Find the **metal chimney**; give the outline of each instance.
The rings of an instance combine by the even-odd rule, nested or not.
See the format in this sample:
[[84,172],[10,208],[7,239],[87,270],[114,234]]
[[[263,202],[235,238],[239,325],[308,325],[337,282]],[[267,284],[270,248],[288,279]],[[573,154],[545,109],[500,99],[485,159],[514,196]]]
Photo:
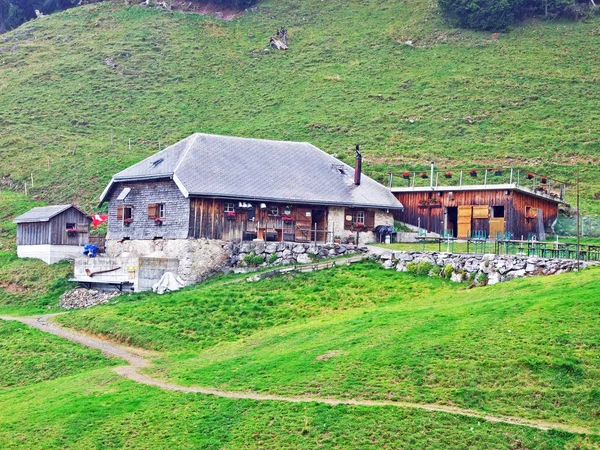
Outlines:
[[354,184],[358,186],[361,182],[362,160],[362,156],[360,152],[360,145],[357,144],[355,149],[356,153],[355,165],[354,178]]

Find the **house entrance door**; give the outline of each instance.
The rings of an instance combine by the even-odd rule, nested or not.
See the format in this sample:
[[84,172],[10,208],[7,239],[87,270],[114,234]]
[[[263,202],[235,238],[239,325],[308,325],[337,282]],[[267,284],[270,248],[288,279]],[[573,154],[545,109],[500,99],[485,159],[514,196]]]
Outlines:
[[325,210],[312,210],[311,236],[311,241],[326,242],[326,217]]
[[461,239],[465,239],[469,237],[471,233],[472,211],[472,205],[464,205],[458,207],[458,228],[457,237]]

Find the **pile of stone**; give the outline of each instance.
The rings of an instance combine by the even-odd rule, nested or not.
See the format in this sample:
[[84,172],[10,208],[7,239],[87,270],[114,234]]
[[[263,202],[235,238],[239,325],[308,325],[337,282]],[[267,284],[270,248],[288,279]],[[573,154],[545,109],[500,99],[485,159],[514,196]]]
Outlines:
[[275,266],[293,264],[307,264],[319,260],[346,255],[368,252],[368,248],[364,246],[358,246],[351,244],[318,244],[279,242],[267,242],[258,241],[254,242],[246,242],[234,245],[231,250],[230,265],[233,267],[246,267],[253,264],[263,266]]
[[[429,252],[395,252],[387,251],[377,255],[385,268],[406,272],[409,271],[409,264],[417,264],[423,262],[439,267],[442,272],[451,265],[450,280],[457,282],[471,281],[475,284],[493,284],[527,276],[548,275],[559,274],[584,268],[597,263],[584,261],[571,260],[543,258],[514,255],[479,254],[460,254]],[[430,276],[441,272],[431,271]]]
[[100,291],[92,289],[77,288],[62,295],[59,302],[59,306],[65,309],[75,309],[88,308],[94,306],[108,303],[112,299],[120,294],[119,292],[110,292]]

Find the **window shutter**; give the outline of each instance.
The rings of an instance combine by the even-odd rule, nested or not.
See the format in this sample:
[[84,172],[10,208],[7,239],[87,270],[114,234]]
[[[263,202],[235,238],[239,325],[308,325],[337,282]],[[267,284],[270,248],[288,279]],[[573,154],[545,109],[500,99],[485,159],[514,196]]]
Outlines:
[[374,228],[375,224],[375,211],[366,211],[365,214],[365,226],[370,229]]
[[123,212],[124,208],[123,205],[119,205],[118,204],[116,213],[117,217],[117,221],[122,221],[123,219]]
[[[351,217],[352,219],[352,210],[348,208],[346,208],[344,212],[344,229],[347,230],[351,230],[352,228],[352,222]],[[350,217],[350,220],[348,220],[348,217]]]
[[156,204],[149,204],[148,207],[148,219],[154,219],[158,217],[158,205]]

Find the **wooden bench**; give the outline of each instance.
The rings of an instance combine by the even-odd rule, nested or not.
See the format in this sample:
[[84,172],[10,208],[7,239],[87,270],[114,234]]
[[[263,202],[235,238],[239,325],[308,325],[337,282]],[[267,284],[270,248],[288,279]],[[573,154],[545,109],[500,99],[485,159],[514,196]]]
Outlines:
[[123,288],[126,286],[133,286],[133,282],[129,281],[121,281],[99,280],[82,280],[74,278],[68,280],[71,282],[76,282],[81,286],[87,289],[91,289],[94,284],[104,284],[116,287],[120,291],[118,292],[123,292]]

